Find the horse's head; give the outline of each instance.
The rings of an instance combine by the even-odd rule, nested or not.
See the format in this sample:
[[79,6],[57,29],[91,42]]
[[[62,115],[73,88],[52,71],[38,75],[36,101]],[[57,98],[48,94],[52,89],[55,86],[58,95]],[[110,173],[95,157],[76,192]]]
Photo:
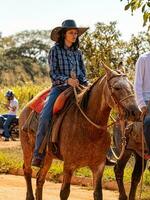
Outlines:
[[106,99],[109,106],[113,108],[117,108],[118,111],[121,116],[122,117],[129,120],[134,121],[138,121],[140,118],[140,112],[137,106],[134,95],[133,91],[133,87],[132,85],[125,74],[116,72],[112,70],[104,64],[102,65],[104,66],[106,73],[106,79],[107,79],[106,83],[107,83],[108,95],[105,96],[107,97]]

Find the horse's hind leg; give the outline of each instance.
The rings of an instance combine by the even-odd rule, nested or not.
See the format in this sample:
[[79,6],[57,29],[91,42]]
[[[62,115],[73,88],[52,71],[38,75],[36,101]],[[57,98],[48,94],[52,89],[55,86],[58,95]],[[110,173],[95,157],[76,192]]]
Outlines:
[[94,200],[101,200],[103,199],[102,190],[102,177],[105,165],[105,161],[104,161],[98,166],[90,167],[93,173],[93,179],[94,191],[93,196],[94,194]]
[[123,155],[121,159],[119,160],[118,161],[114,168],[115,175],[119,190],[119,200],[127,200],[127,196],[125,190],[123,180],[124,169],[131,155],[131,151],[128,151],[126,150]]
[[29,140],[27,133],[23,132],[24,133],[20,134],[20,138],[23,151],[24,161],[23,168],[24,172],[24,176],[26,181],[27,190],[26,195],[26,200],[34,200],[32,185],[31,179],[32,177],[32,172],[31,163],[33,151],[33,147],[30,145]]
[[61,188],[60,195],[60,199],[63,200],[67,200],[69,196],[70,192],[70,188],[71,178],[74,170],[72,169],[70,169],[66,167],[65,166],[64,164],[63,178],[63,182]]
[[36,187],[36,191],[35,196],[36,194],[36,200],[42,200],[42,196],[43,186],[45,181],[46,175],[51,165],[53,158],[50,152],[49,154],[47,151],[44,161],[43,166],[39,171],[37,174]]
[[[134,158],[136,158],[135,163],[134,169],[132,175],[131,187],[129,196],[129,200],[135,200],[136,192],[136,191],[138,184],[140,181],[142,173],[142,159],[139,155],[135,154],[136,157]],[[144,167],[143,165],[144,169],[143,169],[144,171],[146,167],[146,163],[147,163],[145,159],[144,161]]]

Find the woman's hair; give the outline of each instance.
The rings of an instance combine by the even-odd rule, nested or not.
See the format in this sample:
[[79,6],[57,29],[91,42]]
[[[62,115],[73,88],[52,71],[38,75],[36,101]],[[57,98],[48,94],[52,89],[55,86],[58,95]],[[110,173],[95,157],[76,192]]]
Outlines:
[[[64,48],[65,42],[65,35],[68,30],[69,29],[64,29],[59,32],[59,37],[57,42],[60,46],[60,47]],[[73,43],[71,47],[73,47],[74,50],[77,50],[79,47],[79,38],[77,37],[76,41]]]

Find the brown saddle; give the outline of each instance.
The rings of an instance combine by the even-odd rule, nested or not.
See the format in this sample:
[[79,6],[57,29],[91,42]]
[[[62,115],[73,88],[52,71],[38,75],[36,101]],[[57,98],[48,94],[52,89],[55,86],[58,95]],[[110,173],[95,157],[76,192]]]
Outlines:
[[[142,157],[142,138],[143,122],[135,122],[131,125],[130,125],[129,129],[126,132],[128,140],[127,144],[126,149],[130,149],[135,151],[138,155]],[[144,136],[143,134],[144,144],[144,152],[146,153],[148,151]]]
[[[70,107],[73,104],[70,102],[73,102],[71,97],[73,96],[73,90],[72,88],[68,88],[68,89],[61,93],[56,100],[53,110],[53,117],[50,129],[51,133],[51,134],[46,133],[46,135],[41,146],[39,150],[39,154],[40,153],[44,150],[45,146],[47,143],[47,141],[50,141],[50,144],[48,145],[52,150],[55,155],[56,156],[60,158],[59,151],[58,149],[56,153],[56,146],[51,146],[51,144],[55,144],[55,145],[59,143],[59,131],[64,117],[67,111]],[[26,121],[22,128],[25,132],[36,134],[38,126],[39,118],[40,113],[38,112],[34,109],[32,109],[32,111]],[[51,135],[50,139],[49,140],[49,135]],[[43,97],[41,101],[43,101],[44,98]],[[39,102],[40,102],[39,98],[38,101]],[[44,94],[45,96],[45,93]],[[31,106],[30,107],[31,109]]]

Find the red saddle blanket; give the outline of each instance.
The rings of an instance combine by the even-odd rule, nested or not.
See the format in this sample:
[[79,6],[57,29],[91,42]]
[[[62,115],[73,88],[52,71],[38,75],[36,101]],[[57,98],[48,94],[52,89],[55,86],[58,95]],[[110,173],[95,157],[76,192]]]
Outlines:
[[[50,88],[46,88],[48,89],[43,90],[32,99],[27,105],[29,107],[33,110],[37,112],[38,113],[40,113],[42,110],[44,106],[44,104],[48,95],[49,94],[51,89]],[[53,108],[53,114],[57,113],[59,111],[63,108],[66,101],[70,94],[70,88],[68,88],[68,89],[61,93],[56,100]]]

